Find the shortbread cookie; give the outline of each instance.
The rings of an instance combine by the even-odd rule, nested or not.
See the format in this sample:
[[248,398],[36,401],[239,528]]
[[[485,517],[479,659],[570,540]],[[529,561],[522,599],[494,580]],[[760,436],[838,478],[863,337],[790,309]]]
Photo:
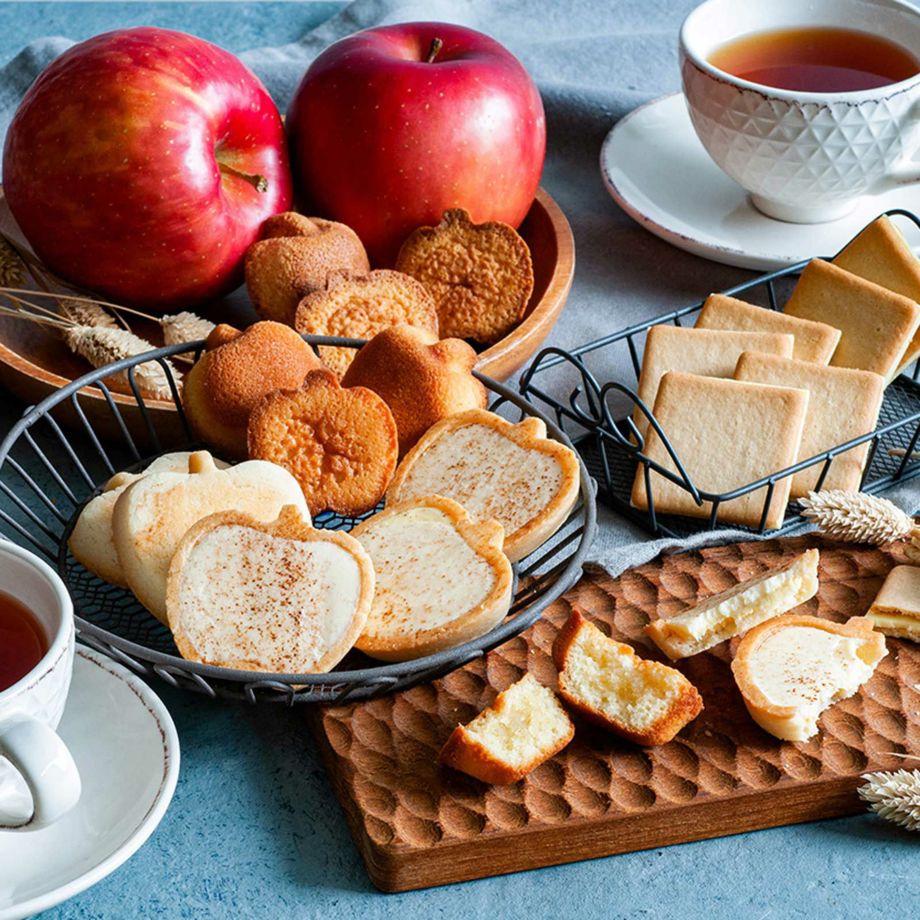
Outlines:
[[[833,261],[835,265],[858,276],[904,296],[915,302],[920,302],[920,261],[898,229],[887,216],[882,216],[870,224],[847,245]],[[919,328],[901,361],[899,372],[912,362],[920,352],[920,330]]]
[[831,704],[854,695],[872,675],[879,662],[887,653],[884,636],[873,629],[872,621],[865,617],[854,617],[841,624],[811,616],[789,614],[766,621],[748,632],[739,645],[731,668],[751,718],[766,731],[783,740],[803,742],[818,732],[818,718]]
[[501,525],[492,520],[474,523],[467,512],[454,501],[437,495],[394,504],[358,525],[352,532],[370,555],[376,575],[376,591],[371,612],[357,647],[372,657],[387,661],[408,660],[451,648],[485,634],[505,618],[511,603],[513,576],[511,565],[502,551],[503,533]]
[[721,294],[711,294],[705,302],[695,324],[695,328],[781,333],[792,334],[794,339],[792,357],[822,365],[828,364],[840,340],[841,331],[827,324],[799,318],[779,311],[758,306]]
[[[336,276],[330,279],[326,287],[303,298],[298,304],[294,324],[297,331],[303,334],[369,339],[382,330],[400,324],[415,326],[438,335],[438,316],[433,298],[424,285],[407,274],[390,270],[376,270],[361,276]],[[348,368],[356,353],[356,349],[336,346],[319,346],[320,356],[326,366],[341,377]]]
[[181,655],[187,659],[221,667],[279,673],[316,673],[330,671],[350,650],[366,622],[374,593],[374,567],[358,541],[345,532],[313,529],[296,506],[285,506],[275,521],[263,522],[249,515],[229,511],[211,515],[198,522],[183,537],[169,567],[167,598],[168,622]]
[[789,315],[827,323],[840,329],[843,334],[830,363],[834,366],[851,367],[872,371],[890,380],[896,373],[920,324],[920,304],[821,260],[813,260],[804,270],[784,310]]
[[468,338],[486,344],[496,342],[523,318],[534,286],[534,277],[530,251],[522,238],[510,225],[494,221],[474,225],[465,209],[447,210],[439,226],[419,228],[402,244],[395,267],[418,279],[432,292],[436,303],[440,332],[443,337]]
[[[743,351],[761,351],[789,357],[793,353],[794,337],[786,333],[731,331],[688,328],[665,325],[655,325],[648,330],[638,387],[638,396],[649,409],[653,408],[662,376],[669,371],[680,371],[704,376],[732,378],[738,358]],[[644,438],[650,425],[645,415],[637,405],[634,410],[634,422]]]
[[866,615],[873,623],[876,629],[888,636],[911,640],[915,642],[920,641],[920,568],[907,565],[898,565],[891,570]]
[[609,638],[575,609],[553,644],[553,658],[559,673],[559,696],[570,709],[588,720],[637,744],[651,746],[667,743],[703,710],[703,701],[698,691],[680,671],[660,663],[639,658],[631,647]]
[[193,524],[213,513],[232,510],[264,520],[273,520],[285,505],[294,505],[308,522],[309,514],[303,494],[295,479],[280,466],[260,461],[248,461],[227,469],[218,469],[208,452],[196,452],[189,457],[187,473],[164,472],[145,476],[128,486],[116,502],[112,518],[113,538],[121,568],[128,585],[143,605],[162,622],[166,623],[166,584],[169,565],[181,539]]
[[815,597],[819,587],[818,572],[819,550],[810,549],[776,569],[741,583],[720,593],[707,598],[680,614],[667,619],[658,619],[647,625],[644,631],[669,658],[676,660],[695,655],[743,633],[768,619],[785,613]]
[[563,525],[579,495],[580,469],[577,457],[571,449],[547,437],[545,424],[537,418],[529,417],[515,425],[486,410],[474,409],[450,417],[432,427],[400,463],[387,494],[388,503],[441,494],[456,501],[477,521],[494,519],[504,527],[504,552],[513,563],[534,551]]
[[262,226],[261,239],[250,246],[245,256],[245,271],[246,285],[256,311],[261,318],[293,326],[297,306],[301,299],[313,291],[323,289],[331,276],[344,271],[359,274],[369,271],[368,257],[363,245],[355,232],[344,224],[316,217],[309,217],[293,212],[286,212],[267,219]]
[[[796,460],[805,460],[862,435],[874,431],[884,394],[885,379],[870,371],[838,367],[825,367],[811,363],[768,355],[745,352],[739,359],[735,374],[737,380],[807,389],[810,395],[801,444]],[[827,490],[858,491],[870,443],[866,442],[834,458],[820,488]],[[824,467],[822,462],[793,475],[790,497],[794,499],[806,495],[816,487]]]
[[275,462],[289,471],[300,484],[312,514],[329,509],[344,515],[358,515],[370,510],[382,499],[396,468],[398,449],[397,429],[389,408],[378,395],[363,387],[342,388],[333,372],[325,370],[310,372],[300,389],[282,390],[269,395],[256,407],[250,418],[248,436],[250,457]]
[[[799,449],[808,401],[807,390],[770,386],[671,372],[662,377],[653,412],[697,490],[722,495],[793,465]],[[698,506],[689,492],[653,470],[651,478],[655,511],[708,518],[712,509],[709,500]],[[765,487],[721,503],[718,510],[718,521],[759,527],[767,494]],[[782,523],[792,478],[787,476],[777,480],[765,519],[765,529],[774,529]],[[650,428],[644,451],[647,457],[676,474],[677,469],[657,432]],[[632,493],[632,504],[645,511],[650,507],[642,464],[637,467]]]
[[411,326],[395,326],[379,333],[360,350],[342,379],[343,387],[363,386],[377,393],[389,406],[398,428],[400,455],[408,451],[431,426],[450,416],[469,409],[486,408],[488,401],[487,388],[471,373],[478,357],[472,347],[460,339],[438,339],[434,333]]
[[538,683],[532,675],[528,673],[516,683],[499,693],[492,705],[483,711],[465,726],[457,726],[440,752],[439,761],[486,783],[505,784],[516,782],[565,747],[574,736],[574,725],[552,691]]
[[323,366],[313,351],[292,328],[273,322],[258,322],[235,337],[222,336],[223,344],[205,352],[186,376],[182,396],[184,411],[195,434],[220,453],[232,458],[246,458],[248,416],[262,398],[276,390],[299,386],[309,372]]
[[[91,572],[107,582],[123,587],[127,587],[118,558],[112,535],[112,517],[116,501],[128,485],[144,476],[162,472],[187,472],[190,452],[175,452],[160,456],[139,473],[119,472],[110,479],[101,493],[93,498],[82,510],[68,541],[69,548],[75,559]],[[215,465],[221,469],[227,468],[227,464],[215,459]]]

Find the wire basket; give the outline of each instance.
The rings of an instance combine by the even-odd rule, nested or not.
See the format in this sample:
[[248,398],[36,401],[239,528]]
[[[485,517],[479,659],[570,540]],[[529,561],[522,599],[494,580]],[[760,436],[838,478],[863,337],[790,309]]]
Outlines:
[[[723,503],[763,489],[764,495],[759,527],[731,524],[732,528],[765,534],[767,515],[777,483],[799,471],[821,466],[815,489],[820,490],[834,457],[854,447],[869,442],[860,488],[873,494],[920,474],[920,462],[913,457],[920,432],[920,385],[917,381],[919,361],[887,386],[875,431],[850,440],[755,481],[723,493],[708,492],[696,486],[651,409],[636,394],[646,331],[657,324],[692,325],[704,301],[644,321],[568,351],[553,347],[541,350],[522,376],[519,390],[532,404],[551,415],[572,440],[596,481],[601,500],[655,535],[679,538],[724,526],[718,515]],[[809,259],[758,277],[722,292],[771,309],[780,310]],[[656,513],[653,471],[688,491],[698,506],[711,502],[710,514],[702,519]],[[672,471],[644,454],[644,440],[632,420],[635,406],[650,421],[675,465]],[[631,506],[630,497],[636,471],[641,467],[645,480],[649,507],[647,511]],[[790,532],[804,523],[798,502],[788,503],[782,526],[769,532],[775,535]],[[904,218],[920,229],[920,218],[908,211],[896,209],[885,212],[888,217]],[[633,368],[632,385],[610,378],[623,365]],[[568,393],[568,399],[556,398],[555,393]]]
[[[403,663],[380,665],[354,650],[332,672],[321,674],[271,674],[217,667],[181,659],[169,631],[144,609],[130,591],[99,580],[73,558],[66,543],[83,505],[100,492],[115,471],[140,469],[164,452],[200,448],[185,419],[171,359],[179,355],[198,358],[203,342],[160,348],[98,369],[72,382],[24,413],[0,445],[0,530],[13,541],[37,551],[55,565],[74,601],[77,633],[82,642],[109,655],[138,673],[158,676],[174,687],[189,689],[211,697],[288,703],[340,702],[370,698],[434,679],[475,659],[533,624],[545,608],[577,580],[595,529],[594,483],[582,462],[580,500],[564,526],[538,550],[515,565],[514,599],[507,618],[486,635],[450,650]],[[491,409],[514,421],[528,415],[543,419],[551,436],[570,444],[564,432],[516,392],[480,374],[476,375],[492,394]],[[134,376],[138,365],[155,360],[166,374],[172,401],[145,400]],[[327,512],[315,516],[314,527],[349,530],[360,520]],[[310,345],[361,346],[360,339],[305,336]],[[117,372],[125,375],[127,399],[110,381]],[[99,398],[106,418],[99,419]],[[87,400],[96,400],[91,412]]]

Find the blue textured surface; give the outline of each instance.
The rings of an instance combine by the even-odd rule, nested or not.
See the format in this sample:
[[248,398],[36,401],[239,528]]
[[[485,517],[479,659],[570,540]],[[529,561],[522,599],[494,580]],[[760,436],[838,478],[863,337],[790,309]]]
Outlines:
[[[182,745],[182,771],[174,802],[158,831],[130,861],[96,887],[43,916],[59,918],[362,918],[400,916],[403,920],[491,916],[504,919],[541,917],[766,918],[913,917],[920,913],[917,838],[868,816],[806,825],[628,855],[404,895],[381,895],[370,886],[299,712],[212,703],[153,682],[176,721]],[[145,23],[188,29],[234,50],[288,42],[335,9],[338,4],[132,3],[0,3],[0,63],[33,38],[54,33],[79,38],[118,26]],[[678,288],[698,291],[697,269],[712,281],[715,269],[643,236],[640,244],[670,260],[671,273],[635,280],[620,266],[619,286]],[[648,23],[677,22],[684,3],[649,0]],[[594,197],[589,212],[604,229],[616,210],[602,195],[598,182],[583,193]],[[642,40],[643,22],[635,4],[625,26]],[[7,425],[19,410],[5,404],[1,414]],[[590,280],[603,285],[611,280],[598,269]]]

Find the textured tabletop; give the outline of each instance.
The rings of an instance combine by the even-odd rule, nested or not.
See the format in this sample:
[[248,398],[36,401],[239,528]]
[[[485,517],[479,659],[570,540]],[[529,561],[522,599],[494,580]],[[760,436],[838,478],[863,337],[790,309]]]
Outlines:
[[[919,837],[897,830],[870,816],[803,825],[587,862],[404,895],[382,895],[370,886],[299,712],[276,707],[254,708],[208,701],[152,682],[175,718],[182,745],[181,775],[173,803],[157,832],[128,863],[90,890],[44,915],[57,918],[321,918],[348,920],[496,917],[504,919],[549,917],[746,918],[744,919],[916,917],[920,900]],[[596,333],[596,322],[578,313],[582,301],[602,289],[613,311],[636,316],[657,303],[688,303],[703,289],[720,289],[746,276],[678,252],[638,228],[604,195],[596,169],[598,138],[584,141],[585,181],[566,185],[560,166],[549,164],[546,184],[578,218],[574,222],[580,269],[560,337],[577,341]],[[335,3],[42,3],[0,3],[0,64],[33,38],[57,34],[77,39],[126,24],[153,24],[189,30],[235,51],[290,42],[339,6]],[[648,85],[628,82],[622,105],[631,105],[677,87],[676,58],[662,69],[654,52],[660,40],[672,48],[680,19],[693,0],[594,0],[599,6],[623,8],[622,38],[637,59],[648,60]],[[458,0],[457,6],[519,10],[528,4],[491,0]],[[588,2],[578,3],[582,20],[569,30],[594,36]],[[5,430],[22,409],[1,401],[0,430]],[[412,3],[414,17],[426,16],[426,2]],[[577,86],[580,64],[572,62],[571,86]]]

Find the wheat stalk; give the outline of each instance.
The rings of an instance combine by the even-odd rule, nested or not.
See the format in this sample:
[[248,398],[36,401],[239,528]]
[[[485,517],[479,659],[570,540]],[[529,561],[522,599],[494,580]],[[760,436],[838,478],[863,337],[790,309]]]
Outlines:
[[810,492],[807,497],[800,499],[804,517],[815,524],[819,532],[844,542],[865,543],[879,545],[912,535],[917,528],[913,519],[890,501],[861,492],[847,492],[840,489],[818,492]]
[[[184,344],[206,339],[215,326],[212,322],[188,311],[184,311],[173,315],[165,315],[159,319],[166,345]],[[181,353],[174,356],[177,360],[194,363],[194,355],[187,353]]]
[[0,285],[7,286],[19,286],[25,281],[26,266],[16,249],[4,238],[0,237]]
[[909,770],[901,769],[893,772],[876,772],[863,775],[864,784],[858,788],[859,795],[879,816],[911,831],[920,831],[920,770]]

